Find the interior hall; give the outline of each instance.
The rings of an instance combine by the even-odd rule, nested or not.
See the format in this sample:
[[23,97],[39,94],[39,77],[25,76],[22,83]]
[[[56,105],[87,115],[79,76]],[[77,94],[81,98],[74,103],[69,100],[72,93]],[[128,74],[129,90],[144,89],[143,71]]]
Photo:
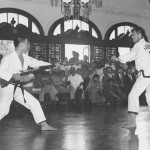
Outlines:
[[150,92],[150,58],[148,57],[150,52],[150,0],[44,0],[0,0],[0,150],[150,150]]

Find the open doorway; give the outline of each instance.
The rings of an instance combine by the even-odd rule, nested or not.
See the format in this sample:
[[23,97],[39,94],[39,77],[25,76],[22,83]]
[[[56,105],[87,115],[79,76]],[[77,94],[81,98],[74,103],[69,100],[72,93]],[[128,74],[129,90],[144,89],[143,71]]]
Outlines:
[[65,44],[65,57],[69,58],[68,59],[68,60],[73,57],[72,55],[72,51],[75,51],[79,53],[79,60],[83,60],[85,54],[86,55],[88,56],[88,60],[90,63],[90,46],[88,45],[83,45],[69,44]]

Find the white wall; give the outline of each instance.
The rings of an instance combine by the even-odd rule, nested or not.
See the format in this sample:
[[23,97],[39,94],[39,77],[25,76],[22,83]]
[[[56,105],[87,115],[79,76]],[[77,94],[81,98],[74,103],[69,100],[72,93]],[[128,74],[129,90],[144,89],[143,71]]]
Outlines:
[[[98,10],[99,9],[93,10],[91,17],[90,15],[90,20],[98,27],[101,32],[103,37],[108,29],[113,25],[122,22],[130,22],[138,25],[144,28],[146,31],[148,37],[150,40],[150,20],[149,7],[148,0],[103,0],[103,4],[105,8],[106,9]],[[25,11],[29,13],[35,17],[40,23],[42,26],[45,33],[46,36],[50,27],[55,21],[63,16],[61,13],[60,7],[51,7],[49,3],[40,3],[40,0],[32,0],[28,1],[20,0],[0,0],[0,8],[9,8],[7,7],[13,8],[17,8]],[[112,7],[106,7],[108,6],[106,5],[110,6]]]
[[130,22],[142,27],[143,28],[144,28],[150,40],[150,20],[146,18],[136,17],[131,16],[127,16],[112,14],[107,14],[101,13],[103,14],[92,14],[91,19],[91,21],[95,23],[101,32],[104,39],[104,37],[108,29],[113,25],[114,25],[118,23],[125,22]]

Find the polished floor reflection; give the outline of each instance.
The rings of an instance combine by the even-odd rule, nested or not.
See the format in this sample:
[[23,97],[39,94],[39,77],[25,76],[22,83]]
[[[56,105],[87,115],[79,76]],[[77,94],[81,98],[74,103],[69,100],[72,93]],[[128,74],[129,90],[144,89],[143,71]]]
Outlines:
[[145,105],[140,108],[140,113],[137,119],[137,124],[138,126],[136,130],[128,130],[121,127],[129,121],[127,113],[127,108],[116,108],[100,106],[88,107],[87,109],[86,107],[75,109],[71,108],[67,110],[63,105],[61,108],[54,108],[50,110],[46,110],[45,113],[47,117],[48,122],[53,126],[58,128],[58,131],[48,131],[40,132],[39,128],[36,126],[30,113],[27,111],[23,113],[18,111],[9,115],[4,119],[0,123],[0,150],[150,150],[150,113]]

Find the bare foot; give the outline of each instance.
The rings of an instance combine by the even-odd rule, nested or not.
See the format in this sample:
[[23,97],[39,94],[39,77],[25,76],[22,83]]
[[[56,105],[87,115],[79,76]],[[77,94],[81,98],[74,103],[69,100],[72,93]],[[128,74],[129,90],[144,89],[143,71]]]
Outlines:
[[57,129],[58,128],[54,128],[47,124],[47,122],[43,122],[42,124],[41,122],[41,130],[44,131],[56,131]]

